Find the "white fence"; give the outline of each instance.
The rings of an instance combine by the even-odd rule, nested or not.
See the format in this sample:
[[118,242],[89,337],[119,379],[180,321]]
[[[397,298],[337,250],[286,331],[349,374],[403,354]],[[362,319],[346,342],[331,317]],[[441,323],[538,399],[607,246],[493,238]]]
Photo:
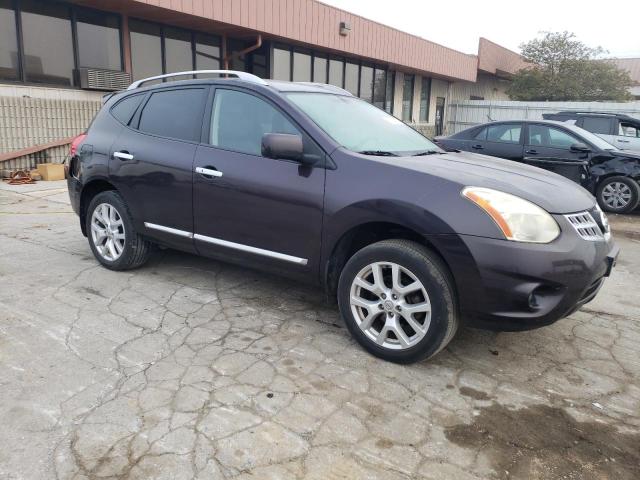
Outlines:
[[531,119],[532,120],[542,119],[543,113],[554,113],[564,110],[591,111],[623,113],[631,116],[640,118],[640,102],[615,103],[595,102],[535,102],[470,100],[462,102],[450,103],[447,110],[446,121],[446,134],[452,134],[478,124],[486,123],[490,121]]

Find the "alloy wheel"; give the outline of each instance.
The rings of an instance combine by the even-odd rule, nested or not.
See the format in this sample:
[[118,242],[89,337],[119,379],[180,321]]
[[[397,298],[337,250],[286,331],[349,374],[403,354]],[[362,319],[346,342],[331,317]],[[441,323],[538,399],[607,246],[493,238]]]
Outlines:
[[616,209],[620,209],[626,207],[632,199],[632,192],[630,187],[624,183],[620,182],[611,182],[603,188],[602,192],[604,203],[611,208]]
[[115,261],[121,256],[124,249],[126,239],[124,225],[121,215],[113,205],[106,203],[101,203],[94,209],[91,220],[91,237],[94,245],[99,254],[105,259],[109,261]]
[[408,269],[398,264],[390,262],[376,262],[365,266],[355,277],[350,288],[350,301],[351,311],[357,324],[366,336],[380,346],[388,349],[401,350],[411,348],[422,340],[427,333],[431,320],[431,303],[426,289],[420,280]]

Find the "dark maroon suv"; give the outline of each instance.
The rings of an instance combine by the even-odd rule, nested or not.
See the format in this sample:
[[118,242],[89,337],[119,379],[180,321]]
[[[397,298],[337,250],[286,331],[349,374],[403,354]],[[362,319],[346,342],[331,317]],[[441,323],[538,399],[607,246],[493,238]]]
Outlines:
[[142,87],[150,78],[108,98],[79,145],[70,165],[69,192],[82,229],[98,261],[114,271],[142,266],[154,244],[274,271],[321,286],[337,298],[341,314],[354,337],[371,353],[392,361],[411,362],[434,355],[449,343],[460,323],[501,330],[525,330],[553,323],[593,299],[615,262],[617,253],[606,219],[588,192],[569,180],[537,168],[469,153],[446,153],[395,117],[331,85],[266,81],[242,72],[222,72],[223,78],[196,79],[190,79]]

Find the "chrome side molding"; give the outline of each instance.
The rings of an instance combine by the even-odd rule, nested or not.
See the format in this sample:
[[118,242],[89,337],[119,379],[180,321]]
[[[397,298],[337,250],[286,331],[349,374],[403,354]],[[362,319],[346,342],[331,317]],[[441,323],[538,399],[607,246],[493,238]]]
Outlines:
[[198,234],[194,234],[194,239],[205,242],[233,249],[264,256],[301,265],[306,265],[309,260],[302,258],[293,256],[273,251],[250,246]]
[[161,231],[167,233],[173,234],[179,236],[189,238],[193,238],[193,233],[186,231],[173,228],[169,227],[148,222],[144,222],[145,227],[151,229]]
[[307,265],[308,259],[298,257],[282,253],[224,240],[199,234],[194,234],[190,232],[148,222],[144,222],[145,227],[151,229],[187,238],[190,238],[207,243],[246,252],[288,262],[300,265]]

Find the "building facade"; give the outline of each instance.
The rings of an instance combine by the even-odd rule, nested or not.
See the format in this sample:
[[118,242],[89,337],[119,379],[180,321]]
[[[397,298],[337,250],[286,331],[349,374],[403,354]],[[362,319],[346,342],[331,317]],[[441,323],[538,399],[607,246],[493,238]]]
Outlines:
[[86,128],[87,119],[98,109],[101,96],[107,91],[124,88],[133,80],[164,73],[221,68],[247,71],[264,78],[330,83],[338,86],[419,128],[429,136],[443,131],[446,104],[456,100],[506,98],[505,89],[509,76],[524,65],[520,56],[485,39],[480,39],[478,55],[468,55],[313,0],[69,0],[0,0],[0,162],[36,146],[60,141]]

